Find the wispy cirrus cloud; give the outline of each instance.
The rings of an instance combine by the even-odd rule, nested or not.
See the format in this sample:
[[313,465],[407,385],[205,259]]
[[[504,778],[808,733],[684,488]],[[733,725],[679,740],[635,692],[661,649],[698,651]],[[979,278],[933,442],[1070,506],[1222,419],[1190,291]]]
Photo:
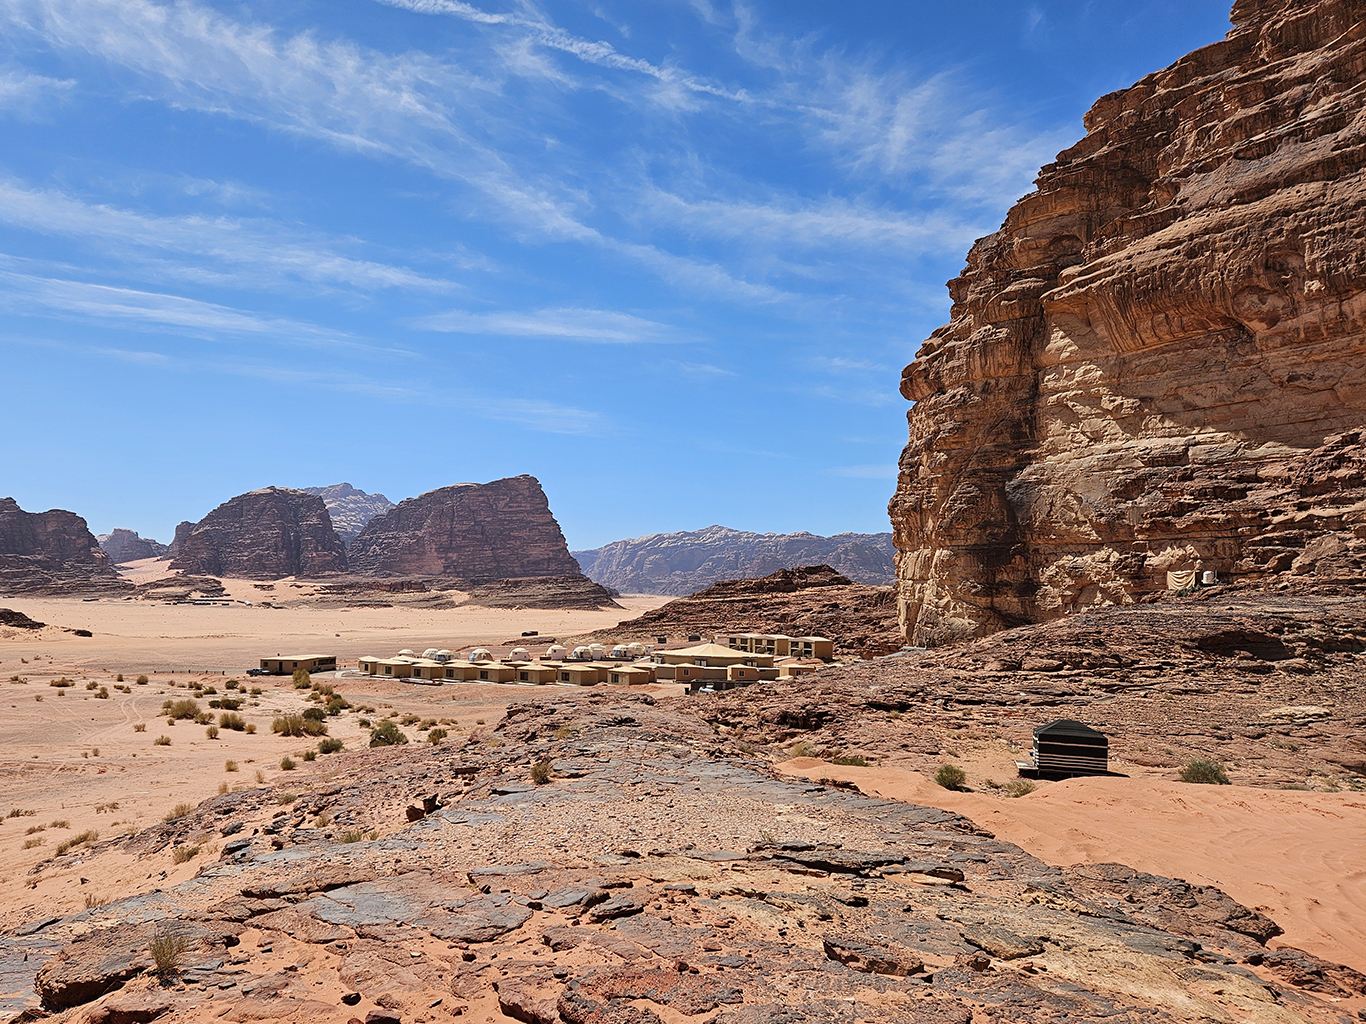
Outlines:
[[23,113],[31,113],[35,104],[65,94],[77,84],[73,79],[57,79],[19,69],[0,68],[0,111],[11,110]]
[[627,344],[678,341],[679,333],[668,325],[630,314],[610,310],[571,308],[561,308],[527,312],[477,312],[454,310],[415,319],[410,323],[418,329],[441,332],[502,337],[574,341],[598,344]]

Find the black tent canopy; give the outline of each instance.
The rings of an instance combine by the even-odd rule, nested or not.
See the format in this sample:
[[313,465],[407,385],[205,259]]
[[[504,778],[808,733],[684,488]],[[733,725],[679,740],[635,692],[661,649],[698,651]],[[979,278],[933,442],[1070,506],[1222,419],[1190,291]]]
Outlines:
[[1031,752],[1031,767],[1040,774],[1075,775],[1108,774],[1108,740],[1105,735],[1075,720],[1063,719],[1033,729],[1033,746]]

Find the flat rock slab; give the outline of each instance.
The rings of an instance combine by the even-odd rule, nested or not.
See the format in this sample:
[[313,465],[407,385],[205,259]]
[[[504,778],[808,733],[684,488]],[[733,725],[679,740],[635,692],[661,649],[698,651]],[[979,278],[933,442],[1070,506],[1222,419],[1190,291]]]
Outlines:
[[912,951],[878,944],[855,936],[843,935],[827,935],[823,941],[823,948],[827,957],[860,972],[901,977],[908,977],[925,969],[923,959]]

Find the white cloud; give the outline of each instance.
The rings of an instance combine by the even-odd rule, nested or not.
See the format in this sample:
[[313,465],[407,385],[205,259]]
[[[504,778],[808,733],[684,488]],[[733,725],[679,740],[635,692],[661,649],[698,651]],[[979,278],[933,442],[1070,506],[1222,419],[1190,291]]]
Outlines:
[[677,340],[676,331],[664,324],[617,311],[572,308],[563,308],[526,312],[501,312],[479,313],[455,310],[412,320],[414,327],[432,331],[478,335],[565,340],[593,343],[624,344]]
[[0,110],[10,109],[22,113],[30,113],[34,105],[46,99],[65,94],[75,86],[75,80],[52,78],[17,69],[0,69]]

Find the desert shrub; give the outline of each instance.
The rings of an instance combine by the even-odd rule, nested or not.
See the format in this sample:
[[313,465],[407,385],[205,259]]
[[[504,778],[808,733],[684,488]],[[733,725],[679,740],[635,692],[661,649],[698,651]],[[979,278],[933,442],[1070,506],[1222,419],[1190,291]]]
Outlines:
[[279,794],[276,799],[277,804],[284,806],[288,806],[298,799],[300,794],[288,791]]
[[28,816],[36,816],[37,811],[28,809],[16,809],[10,810],[6,816],[7,819],[11,819]]
[[241,698],[233,698],[225,697],[209,701],[209,708],[231,711],[235,711],[239,709],[245,701]]
[[817,756],[817,748],[812,744],[806,741],[800,741],[792,745],[789,751],[790,755],[794,758],[813,757]]
[[159,735],[154,741],[154,745],[162,746],[171,745],[171,738],[165,735]]
[[303,711],[303,718],[321,722],[326,718],[326,713],[323,708],[308,708]]
[[428,743],[433,745],[438,744],[448,736],[447,730],[441,728],[431,728],[428,734],[427,739]]
[[1032,781],[1024,779],[1015,779],[1005,784],[1002,788],[1006,795],[1015,798],[1021,797],[1033,792],[1037,789],[1037,785]]
[[107,687],[101,686],[98,690],[95,695],[97,699],[109,699],[109,692]]
[[95,757],[100,757],[100,751],[98,747],[93,747],[90,751],[90,756]]
[[108,898],[94,893],[88,893],[85,897],[84,902],[86,909],[97,909],[103,906],[108,902]]
[[343,748],[343,744],[341,740],[334,738],[327,738],[319,741],[318,748],[319,752],[323,754],[331,754],[339,751]]
[[180,846],[175,848],[173,852],[173,862],[178,865],[185,863],[194,858],[200,852],[200,847],[196,845],[192,846]]
[[323,683],[313,683],[313,688],[316,694],[322,695],[324,698],[331,697],[335,692],[334,688],[331,684]]
[[1181,769],[1179,777],[1181,781],[1186,783],[1226,785],[1230,784],[1230,780],[1224,768],[1218,761],[1197,759],[1189,762]]
[[187,802],[183,802],[178,804],[163,817],[164,822],[171,822],[187,816],[195,810],[195,805]]
[[417,724],[420,720],[420,716],[413,714],[404,714],[400,720],[400,724],[404,726],[411,726]]
[[213,695],[217,694],[216,688],[210,685],[205,686],[199,686],[199,690],[202,694]]
[[148,677],[145,675],[139,675],[135,681],[137,685],[148,685]]
[[328,826],[332,821],[331,817],[326,811],[322,811],[317,816],[314,822],[314,826],[320,828]]
[[25,831],[25,835],[31,835],[46,830],[47,826],[45,825],[36,825],[30,827]]
[[295,762],[287,755],[281,759],[279,764],[280,770],[289,771],[294,770],[297,766]]
[[543,785],[547,783],[551,780],[551,761],[547,758],[541,758],[532,765],[530,775],[533,782],[537,785]]
[[235,679],[228,679],[225,684],[225,689],[230,691],[239,689],[239,680]]
[[182,962],[189,947],[189,941],[185,935],[170,931],[163,931],[159,929],[150,942],[150,952],[154,963],[155,971],[161,978],[168,978],[179,974]]
[[230,759],[225,761],[225,772],[232,773],[239,771],[239,767],[236,761]]
[[170,719],[196,719],[202,712],[198,702],[188,697],[175,700],[169,700],[163,703],[163,713]]
[[213,722],[214,716],[208,712],[202,712],[195,717],[196,723],[200,725],[207,725]]
[[254,696],[258,697],[262,695],[263,691],[260,687],[252,687],[249,692],[251,696]]
[[959,767],[945,764],[938,769],[934,777],[934,781],[943,788],[951,790],[961,790],[965,787],[967,779],[966,773]]
[[60,856],[79,846],[93,844],[98,838],[97,830],[89,829],[59,844],[56,849],[56,854]]
[[23,849],[27,850],[33,848],[43,845],[44,840],[41,836],[37,838],[28,840],[23,843]]
[[217,791],[219,795],[223,795],[229,793],[229,787],[228,782],[224,781],[219,784]]
[[116,682],[121,683],[125,682],[122,673],[116,674]]
[[293,684],[296,689],[309,689],[312,685],[310,675],[307,670],[301,669],[296,669],[293,674]]
[[59,819],[51,822],[49,827],[56,829],[59,828],[69,828],[70,824],[68,820],[63,819]]
[[343,843],[355,843],[360,841],[364,838],[363,833],[359,830],[349,830],[341,834],[340,841]]
[[70,687],[74,685],[70,680],[65,677],[61,677],[61,678],[49,681],[49,687],[63,688]]
[[317,719],[307,718],[302,715],[290,713],[276,718],[272,725],[272,731],[286,737],[296,737],[325,735],[327,731],[325,723]]
[[371,728],[373,723],[370,719],[362,717],[358,722],[359,726],[363,729]]
[[479,725],[484,725],[485,723],[485,719],[481,718],[476,720],[476,724]]
[[88,682],[85,688],[88,691],[93,691],[99,688],[99,684],[94,680]]
[[256,725],[253,723],[248,723],[245,727],[245,734],[252,735],[256,733],[257,729]]
[[392,719],[384,719],[376,727],[371,730],[370,747],[376,747],[407,744],[409,740]]
[[146,731],[146,723],[136,723],[133,727],[133,731],[141,733]]
[[206,728],[206,735],[208,739],[217,739],[219,734],[219,727],[211,725]]
[[312,762],[316,760],[317,756],[317,750],[309,749],[304,752],[302,756],[305,762]]
[[263,771],[258,768],[255,773],[255,777],[257,782],[263,784],[267,781],[266,777]]
[[333,696],[326,704],[325,711],[328,716],[336,716],[351,706],[344,698]]
[[246,724],[242,716],[233,712],[225,712],[219,715],[219,727],[226,728],[235,731],[244,731]]
[[833,759],[831,763],[844,766],[868,766],[869,762],[861,756],[843,755]]

